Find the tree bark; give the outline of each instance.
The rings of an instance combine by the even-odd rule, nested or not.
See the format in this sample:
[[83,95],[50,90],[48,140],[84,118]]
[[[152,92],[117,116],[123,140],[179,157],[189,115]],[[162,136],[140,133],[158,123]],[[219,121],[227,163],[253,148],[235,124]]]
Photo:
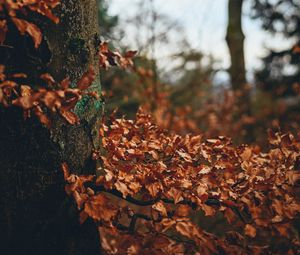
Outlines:
[[231,77],[231,82],[233,90],[242,89],[246,82],[245,68],[244,51],[244,35],[242,29],[242,10],[243,0],[229,0],[228,5],[228,22],[226,38],[227,43],[229,50],[231,61],[231,65],[229,69],[230,79]]
[[[228,22],[226,38],[231,60],[231,65],[229,71],[231,82],[232,89],[235,93],[236,99],[236,105],[238,106],[238,110],[236,116],[237,120],[245,116],[251,116],[251,104],[250,89],[247,85],[246,76],[245,64],[244,51],[244,39],[245,37],[242,28],[242,8],[244,0],[228,0]],[[253,142],[254,137],[253,132],[253,126],[250,124],[243,124],[246,132],[245,139],[246,142]]]
[[[95,225],[90,220],[80,227],[78,220],[78,212],[71,199],[66,196],[64,189],[64,181],[60,168],[61,162],[66,162],[75,173],[85,174],[94,173],[95,169],[95,164],[91,158],[93,148],[97,147],[97,118],[101,117],[102,109],[101,102],[84,98],[76,107],[76,112],[81,118],[81,124],[72,126],[58,116],[53,121],[53,127],[49,130],[44,127],[34,117],[24,122],[21,110],[14,108],[4,108],[0,106],[0,205],[1,253],[8,254],[100,254],[99,234]],[[40,49],[35,49],[30,38],[20,34],[11,27],[6,41],[13,47],[6,49],[0,49],[0,62],[5,65],[7,70],[27,73],[31,79],[27,81],[34,85],[38,83],[38,78],[41,73],[48,72],[58,81],[69,75],[73,85],[88,68],[92,64],[98,73],[97,47],[99,33],[98,26],[96,0],[62,0],[56,11],[61,23],[57,25],[36,16],[29,17],[42,29],[44,36]],[[99,79],[94,82],[91,89],[101,92]]]

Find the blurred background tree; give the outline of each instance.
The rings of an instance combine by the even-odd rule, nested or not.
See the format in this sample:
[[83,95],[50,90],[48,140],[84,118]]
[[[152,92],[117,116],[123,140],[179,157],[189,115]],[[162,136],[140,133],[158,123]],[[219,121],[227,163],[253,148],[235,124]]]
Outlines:
[[[287,0],[283,1],[279,0],[272,1],[268,0],[253,0],[250,13],[252,18],[259,21],[259,23],[263,29],[274,37],[278,37],[287,44],[284,48],[277,48],[273,45],[267,49],[267,53],[262,59],[262,66],[255,71],[255,80],[258,91],[256,98],[256,113],[260,112],[261,119],[255,127],[260,134],[267,125],[279,126],[283,131],[292,131],[296,132],[299,128],[300,118],[300,29],[300,2],[296,0]],[[262,115],[261,109],[265,109]]]
[[300,1],[291,0],[279,1],[281,0],[271,1],[253,0],[252,16],[254,19],[258,19],[263,29],[272,34],[282,36],[283,40],[288,40],[291,46],[285,49],[277,50],[273,48],[270,48],[268,54],[263,59],[263,66],[256,74],[257,81],[260,82],[260,87],[267,91],[268,91],[277,96],[290,96],[299,93],[297,89],[300,78]]
[[[271,127],[276,129],[280,127],[283,131],[296,130],[299,126],[299,94],[300,90],[299,79],[300,33],[299,2],[290,0],[282,1],[242,0],[235,1],[231,0],[227,1],[227,10],[228,22],[224,29],[231,64],[227,71],[230,78],[230,83],[219,80],[218,75],[225,71],[216,66],[218,62],[212,55],[200,50],[186,36],[187,31],[171,14],[163,13],[155,4],[154,0],[148,1],[138,0],[130,4],[126,16],[122,13],[110,15],[110,2],[103,0],[99,0],[99,10],[102,33],[103,40],[109,40],[111,48],[132,49],[140,51],[135,59],[135,67],[131,70],[110,69],[101,73],[102,84],[108,97],[106,109],[108,114],[118,107],[120,113],[132,118],[140,105],[150,111],[161,126],[183,134],[191,132],[203,134],[208,137],[223,135],[231,136],[238,143],[245,142],[250,143],[254,141],[264,147],[266,143],[266,128]],[[257,20],[261,27],[269,34],[275,36],[281,35],[286,41],[290,40],[290,48],[277,50],[271,47],[262,61],[261,67],[255,69],[254,80],[247,77],[247,71],[244,40],[248,35],[244,30],[242,21],[246,17],[251,17],[253,22]]]
[[245,58],[244,55],[244,39],[245,37],[242,28],[242,12],[243,0],[228,0],[228,23],[227,28],[226,39],[230,55],[231,63],[229,70],[232,88],[233,90],[242,89],[246,82]]
[[116,27],[118,23],[118,16],[113,16],[108,14],[109,4],[107,0],[97,0],[98,4],[98,10],[99,24],[101,36],[107,39],[115,39],[115,35],[114,30]]

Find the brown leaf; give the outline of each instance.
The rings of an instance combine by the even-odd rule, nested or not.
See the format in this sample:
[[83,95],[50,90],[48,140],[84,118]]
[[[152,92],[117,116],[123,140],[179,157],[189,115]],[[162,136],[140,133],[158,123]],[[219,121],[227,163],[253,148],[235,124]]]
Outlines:
[[156,182],[157,183],[153,183],[146,185],[146,189],[148,190],[152,197],[156,197],[157,195],[161,190],[162,189],[161,184]]
[[121,192],[124,198],[125,198],[130,194],[132,193],[128,188],[126,184],[122,182],[118,181],[115,184],[116,189]]
[[112,205],[109,201],[107,197],[101,194],[92,197],[85,203],[84,210],[90,217],[97,221],[99,221],[103,220],[107,222],[111,221],[117,214],[118,211],[117,208]]
[[176,211],[176,215],[180,217],[188,217],[190,213],[191,208],[189,206],[185,205],[179,205]]
[[81,225],[87,220],[89,216],[85,211],[81,211],[79,215],[79,222]]
[[280,235],[284,237],[288,237],[289,233],[289,225],[287,224],[275,224],[274,226],[277,231],[278,231]]
[[182,157],[186,162],[192,162],[191,156],[187,153],[182,151],[177,151],[177,152],[181,158]]
[[176,221],[172,219],[166,218],[164,218],[160,223],[162,227],[161,232],[165,232],[176,224]]
[[300,46],[299,45],[295,45],[292,50],[294,52],[292,53],[299,54],[300,54]]
[[21,78],[27,78],[28,76],[26,74],[22,73],[16,73],[9,76],[12,78],[18,78],[16,79]]
[[256,230],[252,225],[248,224],[246,224],[245,229],[245,234],[253,238],[256,236]]
[[80,120],[78,116],[74,113],[70,111],[67,111],[62,108],[60,108],[60,113],[62,117],[72,125],[77,124],[81,123],[80,122]]
[[18,106],[25,110],[31,109],[32,108],[36,105],[35,102],[35,97],[31,96],[23,96],[18,98],[14,100],[13,100],[12,104],[16,106]]
[[29,86],[25,85],[21,85],[21,95],[22,97],[31,96],[33,91],[32,90]]
[[182,193],[181,191],[173,187],[166,193],[174,200],[175,205],[176,204],[183,200]]
[[192,223],[185,221],[180,221],[176,223],[176,230],[182,235],[192,239],[199,238],[201,238],[202,237],[199,231]]
[[76,189],[72,194],[75,201],[77,205],[78,210],[81,210],[86,201],[87,201],[88,197],[86,194],[83,194],[79,193]]
[[66,78],[60,82],[60,84],[61,88],[65,90],[66,89],[68,89],[71,83],[70,79],[68,78]]
[[42,110],[40,106],[37,106],[33,108],[33,110],[35,114],[38,118],[41,123],[49,129],[51,128],[51,122],[49,118]]
[[26,31],[32,38],[33,39],[35,48],[38,48],[41,43],[42,39],[42,34],[40,30],[35,24],[28,22],[25,20],[16,18],[12,18],[12,20],[22,35],[24,35]]
[[40,1],[38,7],[34,6],[29,6],[29,8],[33,11],[35,11],[45,16],[51,20],[55,23],[58,24],[59,22],[59,18],[55,16],[52,12],[50,8],[54,8],[59,4],[60,4],[58,0],[52,0],[50,1]]
[[164,249],[170,245],[170,243],[171,243],[169,239],[163,236],[160,236],[156,238],[153,244],[155,249]]
[[201,207],[205,214],[205,216],[214,216],[216,212],[216,210],[212,207],[205,204],[202,204]]
[[6,34],[8,30],[7,25],[7,21],[5,20],[0,20],[0,44],[2,45],[4,42],[6,38]]
[[70,175],[69,167],[68,166],[66,162],[65,162],[61,164],[61,167],[64,175],[64,179],[67,180],[67,179]]
[[55,82],[54,78],[48,73],[45,73],[41,75],[40,78],[48,83],[48,85],[53,85]]
[[246,148],[245,149],[241,155],[240,155],[243,161],[248,161],[251,157],[252,153],[252,149],[248,147]]
[[126,58],[133,58],[137,53],[137,51],[134,51],[130,50],[132,51],[127,51],[124,56]]
[[78,80],[77,86],[80,90],[84,90],[88,88],[92,83],[95,79],[96,78],[96,74],[93,66],[90,66],[87,72],[84,73],[79,81]]
[[163,203],[161,202],[162,201],[158,202],[152,206],[153,209],[161,213],[162,215],[166,217],[167,215],[167,211]]
[[279,145],[281,141],[280,136],[273,131],[274,130],[268,129],[268,139],[270,143],[270,144],[275,145]]

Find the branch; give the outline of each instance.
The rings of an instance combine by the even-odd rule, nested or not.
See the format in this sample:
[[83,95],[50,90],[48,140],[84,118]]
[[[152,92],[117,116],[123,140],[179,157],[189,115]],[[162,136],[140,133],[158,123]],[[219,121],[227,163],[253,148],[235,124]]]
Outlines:
[[[112,189],[108,190],[103,186],[99,185],[95,185],[95,184],[91,182],[87,182],[86,181],[85,186],[90,188],[97,192],[105,192],[124,200],[135,205],[142,206],[150,206],[155,204],[160,201],[161,201],[167,204],[175,204],[174,200],[165,198],[157,197],[157,198],[144,201],[143,200],[139,200],[129,195],[123,198],[123,194],[119,191],[115,189]],[[243,217],[236,206],[230,206],[217,199],[213,198],[210,198],[205,201],[205,205],[212,206],[221,206],[221,205],[229,208],[245,223],[246,223],[245,219]],[[188,200],[183,200],[177,203],[178,204],[187,205],[191,207],[194,210],[196,210],[198,206],[197,204]]]
[[248,178],[244,177],[242,178],[238,181],[235,183],[231,185],[232,190],[233,189],[239,185],[240,184],[247,180],[247,179]]
[[[104,186],[98,186],[93,183],[87,181],[86,186],[92,189],[97,192],[105,192],[110,194],[127,201],[127,202],[140,206],[149,206],[153,205],[158,202],[161,201],[167,204],[175,204],[174,200],[165,198],[158,197],[154,199],[146,200],[145,201],[136,199],[129,195],[124,198],[122,193],[115,189],[106,190]],[[227,207],[229,207],[228,205],[224,204],[220,201],[217,199],[213,198],[209,198],[205,203],[206,205],[211,206],[219,206],[223,205]],[[191,208],[195,210],[198,207],[197,204],[188,200],[183,200],[177,203],[178,204],[187,205],[191,207]]]

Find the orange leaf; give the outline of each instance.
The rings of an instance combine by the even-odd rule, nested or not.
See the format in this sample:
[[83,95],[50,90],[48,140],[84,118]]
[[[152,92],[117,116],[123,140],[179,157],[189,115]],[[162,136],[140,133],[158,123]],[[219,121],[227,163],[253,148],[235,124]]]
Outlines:
[[102,220],[109,222],[113,217],[115,217],[118,211],[113,205],[109,203],[107,197],[101,194],[97,194],[99,195],[94,196],[88,201],[85,204],[84,210],[89,216],[95,220],[99,221]]
[[60,110],[60,114],[61,114],[63,118],[71,124],[73,125],[75,124],[79,124],[80,121],[77,115],[74,113],[70,111],[67,111],[61,108]]
[[133,58],[137,53],[137,51],[134,51],[130,50],[132,51],[127,51],[124,56],[126,58]]
[[81,211],[79,215],[79,222],[81,225],[87,220],[89,216],[85,211]]
[[96,78],[96,74],[94,69],[93,66],[90,66],[87,72],[84,73],[79,81],[78,80],[77,86],[80,90],[84,90],[88,88],[92,83],[95,79]]
[[47,3],[44,1],[40,1],[38,7],[33,6],[29,6],[29,8],[33,11],[35,11],[45,16],[51,20],[55,23],[58,24],[59,22],[59,18],[55,16],[52,12],[50,8],[52,8],[56,7],[59,3],[59,1],[51,1],[49,7],[49,3]]
[[116,186],[117,190],[121,192],[124,198],[126,198],[128,194],[129,194],[133,193],[128,189],[127,185],[122,182],[118,181],[115,184],[115,188]]
[[61,85],[62,89],[66,89],[69,88],[69,87],[71,83],[69,78],[66,78],[60,82],[60,87]]
[[240,155],[243,161],[247,161],[251,158],[252,152],[251,148],[248,147],[246,148],[245,149],[241,155]]
[[66,162],[65,162],[61,164],[61,166],[64,176],[65,181],[70,175],[69,167],[68,166]]
[[24,35],[26,31],[32,38],[33,39],[35,48],[38,48],[41,43],[42,39],[42,34],[40,30],[37,26],[32,23],[26,21],[22,19],[14,18],[12,18],[13,21],[16,26],[22,35]]
[[13,100],[12,104],[20,107],[25,110],[31,109],[31,108],[35,106],[35,99],[31,96],[23,96],[18,98],[14,100]]
[[200,238],[202,237],[199,231],[191,222],[185,221],[180,221],[182,222],[177,222],[176,226],[176,230],[182,235],[192,239],[196,238]]
[[8,30],[7,28],[7,24],[6,20],[0,20],[0,44],[2,45],[4,42],[6,38],[6,34]]
[[299,45],[295,45],[292,50],[294,52],[292,53],[299,54],[300,54],[300,46]]
[[158,202],[152,206],[153,209],[159,212],[164,216],[167,216],[167,211],[163,203],[162,202]]
[[43,74],[39,77],[43,80],[46,81],[48,85],[53,85],[55,82],[54,78],[49,74],[47,73]]
[[252,225],[248,224],[246,224],[245,229],[245,234],[253,238],[256,236],[256,230]]

